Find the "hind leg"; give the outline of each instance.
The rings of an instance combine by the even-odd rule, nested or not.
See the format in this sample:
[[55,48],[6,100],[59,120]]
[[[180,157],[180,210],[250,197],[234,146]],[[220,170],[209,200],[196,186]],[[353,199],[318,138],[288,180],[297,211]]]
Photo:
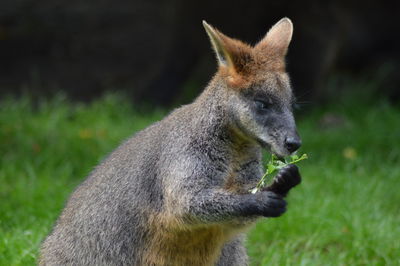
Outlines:
[[246,250],[243,244],[244,236],[245,235],[241,235],[226,244],[225,245],[222,250],[221,255],[217,264],[217,266],[244,266],[248,265],[248,258]]

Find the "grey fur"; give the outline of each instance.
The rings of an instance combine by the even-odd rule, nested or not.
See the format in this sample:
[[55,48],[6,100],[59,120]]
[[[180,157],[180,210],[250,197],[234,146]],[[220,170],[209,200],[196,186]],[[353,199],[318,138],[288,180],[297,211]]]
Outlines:
[[[257,135],[261,128],[266,128],[273,140],[284,138],[288,134],[295,134],[295,127],[289,100],[281,97],[271,110],[268,119],[258,119],[251,94],[230,89],[220,77],[216,76],[205,90],[193,103],[177,109],[162,120],[141,131],[126,141],[107,157],[72,194],[54,228],[42,245],[40,260],[40,265],[213,265],[247,265],[247,257],[243,244],[243,233],[259,217],[276,217],[284,213],[286,204],[283,196],[272,189],[260,192],[254,195],[247,192],[257,183],[263,172],[261,162],[261,146],[283,146],[281,142],[273,144]],[[268,91],[265,86],[256,90]],[[285,153],[284,148],[278,148]],[[229,181],[233,184],[232,190]]]

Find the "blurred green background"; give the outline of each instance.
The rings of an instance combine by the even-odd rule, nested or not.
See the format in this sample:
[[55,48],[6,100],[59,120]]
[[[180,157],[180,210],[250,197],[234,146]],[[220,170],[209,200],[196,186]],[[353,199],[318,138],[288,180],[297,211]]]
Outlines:
[[49,232],[70,193],[100,161],[120,143],[135,132],[162,118],[173,108],[191,101],[204,87],[216,69],[215,59],[201,24],[203,18],[228,35],[253,43],[260,39],[272,25],[282,17],[289,16],[294,24],[294,34],[288,57],[288,68],[298,100],[297,121],[303,144],[300,153],[306,152],[310,158],[298,164],[303,176],[303,183],[289,194],[289,211],[281,218],[261,220],[250,232],[247,243],[252,265],[400,265],[400,203],[399,189],[400,171],[400,111],[399,68],[400,24],[396,22],[400,4],[377,1],[364,1],[362,6],[356,1],[322,3],[317,1],[255,1],[240,4],[225,0],[193,2],[178,0],[153,2],[136,0],[115,2],[104,0],[92,4],[80,1],[63,1],[3,0],[0,6],[0,265],[34,265],[40,243]]

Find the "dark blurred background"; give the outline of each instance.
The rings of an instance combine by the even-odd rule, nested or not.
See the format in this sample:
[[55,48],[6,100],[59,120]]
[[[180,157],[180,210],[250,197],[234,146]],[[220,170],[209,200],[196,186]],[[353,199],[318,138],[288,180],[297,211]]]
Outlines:
[[302,101],[325,102],[334,99],[345,83],[363,79],[365,85],[373,82],[376,86],[364,86],[373,97],[385,97],[397,102],[400,98],[398,67],[400,56],[400,24],[397,20],[400,14],[399,1],[321,1],[313,0],[291,1],[221,1],[148,0],[122,1],[101,0],[95,1],[55,0],[1,0],[0,5],[0,97],[9,94],[51,95],[63,90],[71,99],[85,101],[101,96],[105,91],[124,91],[136,102],[148,102],[166,106],[188,102],[203,89],[216,69],[216,63],[201,22],[204,19],[231,37],[235,37],[253,44],[259,40],[275,22],[286,16],[292,19],[294,26],[294,34],[288,57],[288,68],[297,95]]

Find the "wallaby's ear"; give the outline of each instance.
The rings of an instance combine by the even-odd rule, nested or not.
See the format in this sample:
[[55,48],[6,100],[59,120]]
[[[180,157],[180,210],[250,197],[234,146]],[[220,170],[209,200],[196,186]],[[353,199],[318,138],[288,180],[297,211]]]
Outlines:
[[207,22],[203,20],[203,25],[209,37],[216,55],[219,65],[225,66],[227,67],[231,67],[234,65],[233,64],[231,56],[227,50],[226,45],[226,41],[224,41],[224,36],[226,39],[226,36],[225,36],[217,30],[210,26]]
[[245,74],[247,70],[247,65],[252,59],[252,48],[248,45],[238,40],[229,37],[220,32],[208,24],[203,20],[203,25],[210,39],[218,61],[219,65],[227,68],[232,75],[233,73],[240,74]]
[[293,24],[289,18],[283,18],[272,27],[265,36],[255,47],[256,49],[267,50],[276,54],[283,56],[285,56],[287,52],[289,44],[292,38],[293,28]]

